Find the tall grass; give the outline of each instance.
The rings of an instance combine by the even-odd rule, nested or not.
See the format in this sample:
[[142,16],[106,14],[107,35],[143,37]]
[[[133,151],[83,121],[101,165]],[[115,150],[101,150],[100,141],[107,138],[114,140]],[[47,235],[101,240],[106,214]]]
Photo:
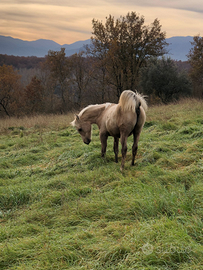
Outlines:
[[73,113],[70,113],[66,115],[62,114],[63,115],[44,115],[26,116],[18,118],[16,117],[6,117],[1,119],[0,122],[0,134],[7,132],[9,131],[7,130],[13,130],[17,128],[22,130],[32,128],[42,128],[47,129],[45,128],[52,129],[63,129],[67,127],[68,127],[70,122],[73,117]]
[[114,163],[113,139],[109,137],[106,159],[100,158],[100,145],[98,128],[94,126],[92,142],[88,146],[84,144],[75,129],[68,126],[74,115],[43,116],[27,117],[20,119],[0,119],[1,140],[0,145],[0,269],[131,269],[202,269],[203,263],[203,184],[202,180],[203,170],[203,102],[195,100],[184,100],[179,103],[152,107],[148,111],[146,124],[141,135],[135,167],[130,167],[132,139],[128,139],[128,151],[125,170],[121,173],[118,164]]

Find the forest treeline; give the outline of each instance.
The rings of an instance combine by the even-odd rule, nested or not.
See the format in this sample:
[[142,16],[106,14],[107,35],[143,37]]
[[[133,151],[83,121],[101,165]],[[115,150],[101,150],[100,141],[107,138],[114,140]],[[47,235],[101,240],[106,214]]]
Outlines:
[[203,73],[202,56],[203,39],[199,36],[194,36],[193,47],[188,54],[188,62],[174,61],[171,58],[163,57],[167,52],[166,33],[162,32],[159,20],[155,19],[152,24],[146,26],[144,17],[139,15],[135,12],[131,12],[124,16],[117,19],[110,15],[106,19],[105,23],[93,19],[92,24],[93,30],[90,45],[85,47],[83,52],[67,57],[63,48],[59,51],[49,51],[47,55],[43,58],[31,57],[19,57],[4,55],[0,55],[0,116],[25,115],[40,113],[63,113],[69,111],[77,110],[89,104],[108,102],[117,102],[122,91],[126,89],[137,90],[148,96],[148,101],[152,103],[156,103],[160,102],[165,103],[171,102],[185,96],[191,96],[199,98],[203,98],[203,82],[202,77]]
[[46,58],[42,57],[31,56],[27,57],[20,56],[6,55],[0,54],[0,66],[7,65],[12,65],[13,67],[14,68],[18,70],[23,69],[35,69],[40,68],[41,64],[42,63],[46,60],[44,59]]

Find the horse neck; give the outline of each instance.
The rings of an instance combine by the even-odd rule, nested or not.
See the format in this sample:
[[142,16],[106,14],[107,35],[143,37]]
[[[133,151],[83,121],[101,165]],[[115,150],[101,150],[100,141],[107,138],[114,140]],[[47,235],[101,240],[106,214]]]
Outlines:
[[106,104],[101,104],[99,105],[91,105],[87,107],[83,110],[82,115],[80,116],[83,121],[88,121],[92,124],[96,124],[99,125],[99,120],[101,117],[102,113],[105,109],[106,108]]

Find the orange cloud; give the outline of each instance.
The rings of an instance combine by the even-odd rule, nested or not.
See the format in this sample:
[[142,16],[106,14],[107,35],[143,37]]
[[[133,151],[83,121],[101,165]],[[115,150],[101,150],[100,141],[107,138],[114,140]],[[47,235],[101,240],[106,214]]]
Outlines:
[[[135,2],[131,0],[124,1],[110,1],[100,0],[96,1],[90,0],[75,1],[59,0],[38,0],[34,1],[18,0],[1,0],[0,5],[1,14],[0,19],[0,35],[10,36],[24,40],[51,39],[61,44],[69,44],[79,40],[89,39],[91,37],[92,25],[92,19],[94,18],[105,22],[105,18],[110,14],[117,18],[121,15],[125,16],[128,12],[135,11],[139,14],[144,16],[147,25],[153,22],[155,18],[159,19],[162,26],[162,31],[166,31],[167,37],[176,36],[183,36],[200,34],[203,27],[203,15],[202,17],[203,4],[198,0],[192,2],[180,1],[164,1],[158,0],[154,2],[147,0],[139,0]],[[195,7],[199,4],[198,8]]]

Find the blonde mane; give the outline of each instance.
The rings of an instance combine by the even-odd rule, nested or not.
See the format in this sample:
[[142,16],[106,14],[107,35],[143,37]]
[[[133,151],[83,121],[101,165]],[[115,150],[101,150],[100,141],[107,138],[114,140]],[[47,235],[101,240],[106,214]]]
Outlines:
[[89,105],[80,111],[79,115],[77,116],[82,117],[86,116],[85,117],[85,118],[90,117],[88,116],[94,114],[94,111],[100,110],[102,111],[106,109],[110,106],[111,106],[112,103],[105,103],[103,104],[99,104]]
[[76,126],[76,118],[81,119],[81,117],[83,121],[89,120],[91,121],[96,117],[97,117],[99,111],[99,115],[100,114],[106,109],[110,106],[113,104],[112,103],[108,103],[108,102],[103,104],[99,104],[89,105],[81,110],[74,120],[70,123],[72,126]]
[[121,95],[119,100],[119,104],[122,109],[123,112],[130,111],[131,111],[135,113],[137,108],[141,105],[146,112],[147,108],[147,104],[143,96],[130,90],[124,90]]
[[97,104],[93,105],[89,105],[81,110],[79,114],[77,115],[80,117],[88,110],[90,109],[90,111],[92,107],[93,109],[95,105],[99,105]]

